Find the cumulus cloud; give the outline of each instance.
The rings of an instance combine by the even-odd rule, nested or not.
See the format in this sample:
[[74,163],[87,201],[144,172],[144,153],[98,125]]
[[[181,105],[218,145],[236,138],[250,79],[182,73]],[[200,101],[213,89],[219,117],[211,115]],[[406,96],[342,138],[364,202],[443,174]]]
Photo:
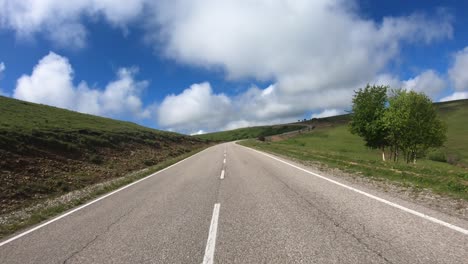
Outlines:
[[444,97],[441,99],[439,100],[442,102],[446,101],[459,100],[464,99],[468,99],[468,92],[454,92],[454,93],[448,96]]
[[[6,66],[5,66],[4,62],[0,62],[0,80],[2,77],[2,75],[5,70],[6,70]],[[8,96],[8,93],[6,92],[0,87],[0,96]]]
[[224,94],[218,94],[214,92],[210,84],[206,82],[205,83],[195,84],[185,90],[179,94],[173,94],[166,97],[160,105],[158,111],[158,124],[164,128],[189,133],[202,129],[203,131],[226,130],[235,129],[241,127],[256,126],[291,122],[297,120],[297,116],[302,116],[306,109],[317,107],[317,109],[332,106],[342,105],[341,98],[351,98],[351,93],[345,90],[346,96],[334,93],[323,92],[311,97],[303,97],[299,95],[286,97],[278,95],[278,90],[274,84],[263,89],[254,86],[240,94],[229,97]]
[[[440,94],[444,89],[448,87],[448,83],[445,77],[439,73],[431,69],[423,71],[417,75],[413,77],[406,80],[402,80],[397,76],[389,74],[381,74],[376,76],[374,80],[369,82],[372,85],[384,85],[388,86],[392,89],[400,89],[411,90],[424,93],[433,99],[437,99]],[[361,85],[362,88],[365,85]]]
[[203,130],[199,130],[197,131],[189,134],[192,136],[195,135],[201,135],[207,133]]
[[468,66],[468,47],[465,47],[464,49],[456,53],[454,59],[453,65],[451,67],[448,72],[450,80],[451,80],[455,89],[460,91],[463,90],[468,90],[468,76],[467,72]]
[[[430,19],[423,15],[413,15],[405,17],[387,17],[380,23],[360,18],[352,8],[343,1],[240,1],[236,0],[228,1],[202,0],[196,1],[159,1],[156,18],[163,31],[162,35],[167,55],[181,62],[208,67],[222,67],[231,79],[253,77],[262,80],[274,80],[283,93],[292,93],[349,87],[371,79],[385,67],[390,60],[398,55],[400,43],[404,41],[412,42],[419,41],[429,43],[433,41],[451,37],[452,31],[449,17],[442,15],[436,19]],[[156,37],[158,41],[162,36],[158,33]]]
[[[350,108],[354,90],[345,88],[322,90],[297,94],[286,94],[279,90],[277,84],[271,85],[263,89],[256,86],[252,86],[244,92],[236,95],[228,96],[224,94],[216,94],[208,82],[193,85],[179,94],[172,94],[165,98],[158,111],[159,124],[164,128],[189,133],[202,129],[204,131],[227,130],[245,127],[292,122],[303,117],[304,113],[310,111],[316,112],[310,118],[318,118],[342,114]],[[398,77],[388,74],[382,74],[375,77],[371,84],[388,85],[392,88],[401,88],[426,93],[433,97],[437,95],[446,84],[443,78],[433,70],[427,70],[411,79],[401,81]],[[364,87],[367,83],[361,83],[354,88]]]
[[211,128],[216,127],[229,117],[231,105],[231,100],[223,94],[214,94],[210,84],[206,83],[194,84],[178,95],[168,95],[160,105],[158,113],[158,121],[161,126],[176,130],[194,131],[201,128]]
[[429,96],[434,98],[445,88],[447,87],[445,80],[436,72],[432,70],[428,70],[423,72],[419,75],[411,79],[402,82],[402,88],[409,90],[413,90],[417,92],[423,92]]
[[311,118],[321,118],[333,116],[340,115],[344,113],[342,110],[334,109],[327,109],[319,113],[313,114],[312,113]]
[[86,45],[87,31],[82,21],[84,16],[90,20],[94,20],[102,18],[107,22],[114,26],[126,29],[127,25],[141,15],[144,9],[145,0],[135,0],[131,1],[121,0],[86,0],[74,1],[52,0],[0,0],[0,27],[15,31],[18,37],[23,38],[32,38],[36,33],[41,33],[58,45],[69,47],[81,48]]
[[360,16],[357,3],[348,1],[241,1],[237,0],[227,1],[203,0],[194,1],[182,0],[157,2],[156,14],[149,28],[157,26],[161,30],[148,33],[158,49],[162,48],[166,55],[181,63],[209,68],[223,69],[228,79],[233,80],[251,78],[272,83],[268,88],[252,87],[246,91],[231,98],[232,114],[218,122],[218,129],[233,128],[238,126],[262,124],[279,120],[292,121],[309,111],[322,111],[326,109],[342,110],[349,107],[354,90],[374,81],[397,88],[406,88],[425,92],[435,96],[445,84],[443,78],[434,71],[428,70],[412,79],[404,81],[385,72],[388,65],[399,56],[401,45],[416,43],[423,45],[452,37],[451,17],[445,13],[427,14],[415,14],[397,17],[384,17],[380,23]]
[[135,81],[134,76],[137,72],[137,68],[122,68],[118,70],[116,79],[108,83],[104,89],[93,88],[88,86],[83,80],[76,87],[73,82],[73,69],[67,58],[51,52],[40,60],[33,70],[31,75],[24,75],[19,78],[13,94],[15,98],[32,102],[45,104],[92,114],[107,116],[127,116],[139,118],[148,118],[151,114],[149,108],[144,108],[140,96],[141,92],[148,85],[147,81]]
[[[373,80],[396,86],[438,94],[443,80],[436,72],[428,71],[410,80],[402,81],[397,77],[386,73],[387,66],[399,57],[401,45],[412,44],[423,45],[453,37],[452,20],[449,14],[440,12],[429,14],[421,13],[395,17],[384,17],[380,22],[361,16],[358,1],[340,0],[290,0],[280,1],[258,0],[164,0],[154,1],[144,0],[128,1],[94,0],[72,1],[50,0],[0,0],[0,27],[14,30],[19,37],[31,37],[40,33],[60,45],[72,43],[76,48],[85,46],[88,33],[83,22],[85,18],[92,21],[101,19],[116,27],[124,29],[134,21],[139,20],[143,26],[146,40],[166,56],[180,63],[217,70],[221,69],[229,80],[239,80],[251,78],[272,84],[266,87],[252,87],[239,94],[230,97],[216,93],[208,83],[194,84],[181,93],[167,96],[158,108],[158,122],[162,127],[190,133],[201,129],[207,131],[296,120],[306,112],[318,112],[327,109],[344,109],[349,106],[354,90]],[[71,71],[64,67],[56,71],[71,72],[60,79],[47,81],[70,84],[70,89],[64,89],[64,95],[34,96],[43,100],[51,100],[55,97],[65,97],[61,104],[72,105],[73,109],[105,113],[116,111],[111,107],[104,107],[106,98],[102,91],[88,87],[85,82],[73,87]],[[135,98],[127,94],[128,103],[140,112],[142,107]],[[70,103],[67,95],[77,93],[83,98]],[[127,73],[132,79],[134,73]]]
[[468,65],[468,47],[467,47],[455,53],[453,62],[451,66],[448,70],[448,76],[450,80],[455,91],[451,95],[441,98],[440,101],[447,101],[464,99],[468,99],[468,77],[467,73]]

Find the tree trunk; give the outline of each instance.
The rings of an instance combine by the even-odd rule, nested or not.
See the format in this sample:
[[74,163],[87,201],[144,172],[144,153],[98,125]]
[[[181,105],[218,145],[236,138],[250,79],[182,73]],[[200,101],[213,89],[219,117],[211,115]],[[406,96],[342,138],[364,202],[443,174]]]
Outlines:
[[382,147],[382,159],[385,163],[386,160],[385,155],[385,149],[386,148]]

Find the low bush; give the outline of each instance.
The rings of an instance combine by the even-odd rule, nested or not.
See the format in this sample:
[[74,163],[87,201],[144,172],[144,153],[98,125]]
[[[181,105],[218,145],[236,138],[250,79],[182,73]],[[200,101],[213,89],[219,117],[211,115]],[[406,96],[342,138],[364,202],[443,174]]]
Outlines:
[[434,161],[443,162],[447,162],[447,157],[444,151],[443,151],[439,149],[437,149],[430,151],[427,155],[427,159]]

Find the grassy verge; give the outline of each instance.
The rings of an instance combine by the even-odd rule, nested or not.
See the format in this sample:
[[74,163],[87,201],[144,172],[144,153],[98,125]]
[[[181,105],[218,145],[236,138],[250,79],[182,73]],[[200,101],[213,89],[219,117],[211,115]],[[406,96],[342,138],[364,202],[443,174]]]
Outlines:
[[468,200],[468,170],[451,164],[429,160],[421,160],[416,164],[385,162],[381,161],[379,152],[365,148],[361,139],[349,133],[346,126],[339,126],[331,128],[321,129],[286,140],[277,142],[263,142],[255,140],[248,140],[240,142],[242,145],[304,161],[317,161],[329,167],[339,169],[343,171],[379,180],[389,180],[403,186],[410,186],[416,189],[428,189],[438,194]]
[[146,169],[132,173],[128,175],[102,183],[87,187],[83,190],[76,191],[74,196],[61,199],[61,197],[52,198],[28,209],[20,210],[23,212],[8,214],[4,216],[0,216],[0,239],[12,234],[20,230],[39,223],[58,215],[68,210],[97,198],[102,195],[117,189],[165,168],[195,154],[207,148],[208,147],[202,147],[174,158],[168,159]]

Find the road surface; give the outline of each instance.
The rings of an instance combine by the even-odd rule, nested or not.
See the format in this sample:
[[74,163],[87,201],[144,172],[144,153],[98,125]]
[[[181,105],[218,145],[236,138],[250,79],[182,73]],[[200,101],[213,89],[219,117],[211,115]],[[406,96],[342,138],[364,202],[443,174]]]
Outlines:
[[390,197],[383,193],[352,184],[329,175],[311,174],[311,169],[240,146],[234,143],[227,143],[212,147],[144,180],[42,226],[26,234],[20,233],[0,242],[0,263],[244,263],[468,263],[468,222],[404,201]]

